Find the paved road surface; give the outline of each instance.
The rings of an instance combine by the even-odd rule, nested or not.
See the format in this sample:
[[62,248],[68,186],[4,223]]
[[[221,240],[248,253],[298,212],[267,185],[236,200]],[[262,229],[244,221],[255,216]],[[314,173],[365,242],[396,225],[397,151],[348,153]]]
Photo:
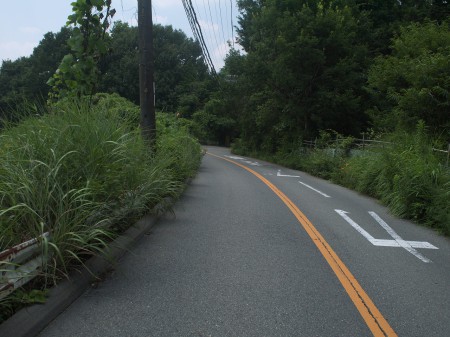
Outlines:
[[[96,288],[90,289],[43,331],[40,336],[284,336],[409,336],[450,336],[450,240],[431,231],[394,217],[374,200],[300,172],[285,169],[269,163],[230,154],[227,149],[209,147],[198,174],[175,207],[175,216],[169,214],[139,242],[135,249],[123,258],[114,272]],[[234,163],[251,168],[258,176]]]

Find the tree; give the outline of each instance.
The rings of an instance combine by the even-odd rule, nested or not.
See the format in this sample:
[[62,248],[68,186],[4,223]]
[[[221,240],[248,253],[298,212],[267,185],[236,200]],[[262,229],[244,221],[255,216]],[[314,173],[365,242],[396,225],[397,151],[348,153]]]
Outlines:
[[414,23],[402,28],[399,35],[392,41],[392,55],[377,58],[370,70],[368,81],[370,90],[377,101],[371,112],[377,127],[386,130],[391,130],[398,127],[408,130],[413,129],[419,120],[424,120],[434,134],[447,134],[450,130],[450,123],[449,119],[450,111],[450,37],[449,22],[438,24],[434,22],[429,22],[424,24]]
[[450,10],[447,0],[386,0],[382,1],[376,0],[353,0],[354,6],[362,13],[365,18],[361,23],[365,26],[365,32],[364,34],[365,40],[373,56],[384,55],[390,54],[391,50],[389,48],[391,40],[399,31],[401,26],[406,25],[412,22],[423,22],[426,20],[432,20],[437,22],[441,22],[450,16]]
[[[240,132],[240,144],[254,150],[272,153],[281,150],[295,149],[302,140],[317,137],[321,130],[332,129],[340,134],[357,136],[374,122],[371,118],[380,118],[383,114],[367,113],[374,104],[379,110],[388,111],[394,102],[381,98],[383,92],[367,90],[367,79],[370,67],[377,56],[391,54],[390,41],[400,31],[400,27],[415,22],[423,22],[430,19],[440,22],[449,16],[447,0],[430,1],[407,0],[403,1],[347,0],[238,0],[239,15],[238,41],[245,51],[243,55],[230,54],[227,58],[223,76],[233,76],[233,86],[237,90],[240,103],[237,107],[239,113],[227,114],[237,122],[234,129]],[[442,99],[447,93],[440,84],[438,91],[431,94],[435,99],[439,99],[441,108],[445,110]],[[443,75],[430,74],[435,80],[444,84]],[[435,71],[436,67],[428,63],[428,70]],[[389,78],[387,73],[379,76]],[[411,98],[404,103],[415,101]],[[394,97],[398,100],[403,94]]]
[[49,95],[50,100],[56,100],[62,97],[69,96],[80,97],[86,95],[92,96],[96,91],[99,80],[100,73],[97,65],[100,57],[108,51],[106,33],[109,28],[111,20],[115,13],[115,10],[111,8],[111,0],[77,0],[72,3],[72,9],[73,13],[69,16],[66,25],[73,28],[71,36],[67,42],[70,48],[71,52],[64,56],[58,69],[48,82],[52,89]]
[[[153,25],[155,63],[156,109],[161,111],[178,112],[187,118],[203,106],[211,87],[210,78],[201,57],[201,50],[199,44],[186,36],[181,30],[174,30],[171,26]],[[100,63],[100,70],[102,74],[99,90],[107,92],[116,92],[137,104],[139,100],[138,92],[138,36],[137,27],[130,27],[127,23],[116,22],[111,32],[110,41],[111,51]]]
[[243,138],[249,142],[250,146],[270,152],[297,142],[300,138],[316,136],[320,129],[332,128],[341,133],[348,134],[357,134],[366,123],[367,117],[361,112],[364,78],[363,73],[367,66],[367,49],[359,40],[358,11],[337,1],[314,1],[274,0],[254,1],[246,0],[238,2],[241,13],[239,36],[247,53],[244,57],[245,69],[239,81],[246,86],[248,95],[241,119]]
[[[156,71],[155,75],[156,89],[158,104],[161,110],[170,111],[175,111],[181,109],[185,115],[190,115],[200,107],[202,98],[206,95],[204,85],[208,78],[208,74],[207,69],[203,62],[201,49],[198,43],[189,38],[180,30],[175,30],[170,26],[166,26],[156,25],[154,30],[155,38],[154,45],[156,58],[155,59],[155,65]],[[196,97],[193,101],[192,94]],[[180,106],[181,102],[186,105]]]
[[25,101],[33,102],[47,97],[50,88],[46,83],[50,75],[56,71],[61,60],[68,52],[67,40],[71,33],[71,29],[64,27],[58,33],[47,32],[29,57],[23,57],[13,61],[9,60],[3,61],[0,71],[0,111],[5,118],[8,111],[14,111]]
[[[181,30],[175,30],[170,26],[154,25],[155,53],[156,108],[161,111],[177,112],[186,117],[190,116],[195,112],[202,109],[212,90],[217,86],[210,77],[201,57],[201,50],[198,43],[189,38]],[[0,69],[0,110],[14,110],[16,106],[24,100],[32,102],[38,99],[46,98],[50,88],[46,83],[50,75],[55,73],[62,60],[70,51],[67,41],[70,37],[72,29],[64,26],[59,33],[48,32],[34,50],[30,57],[24,57],[14,61],[6,60]],[[99,59],[98,70],[100,74],[97,85],[97,91],[104,92],[117,93],[137,104],[139,103],[139,75],[138,36],[137,27],[131,27],[127,24],[119,21],[115,23],[109,34],[104,35],[108,46],[108,53]]]
[[116,93],[139,105],[139,71],[138,34],[137,27],[130,27],[127,23],[123,23],[119,21],[114,24],[109,37],[109,43],[110,49],[108,53],[99,63],[99,68],[102,75],[99,84],[99,91],[106,92]]

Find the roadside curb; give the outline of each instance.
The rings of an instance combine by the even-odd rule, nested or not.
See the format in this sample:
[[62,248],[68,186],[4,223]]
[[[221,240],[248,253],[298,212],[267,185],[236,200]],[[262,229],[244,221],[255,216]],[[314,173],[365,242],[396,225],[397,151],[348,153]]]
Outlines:
[[113,268],[115,263],[145,234],[157,223],[158,217],[151,215],[146,215],[126,231],[109,245],[108,259],[98,256],[93,257],[85,263],[86,268],[79,272],[75,272],[70,275],[70,279],[63,281],[49,291],[48,300],[43,304],[37,304],[21,309],[11,317],[0,325],[0,337],[28,337],[37,336],[42,330],[90,287],[92,283],[98,280],[98,276],[103,274]]

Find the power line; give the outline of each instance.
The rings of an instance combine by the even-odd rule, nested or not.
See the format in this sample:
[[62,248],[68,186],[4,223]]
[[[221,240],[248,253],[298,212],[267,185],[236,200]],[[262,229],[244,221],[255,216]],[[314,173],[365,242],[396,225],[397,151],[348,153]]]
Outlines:
[[[227,53],[226,46],[224,46],[224,43],[226,43],[225,33],[224,32],[222,14],[221,1],[219,0],[219,6],[220,20],[220,24],[222,36],[222,41],[224,41],[220,44],[220,48],[224,55]],[[215,5],[216,16],[218,15],[217,10],[217,2],[216,0]]]
[[232,0],[230,0],[230,4],[231,16],[230,14],[231,22],[232,39],[232,44],[233,50],[235,46],[234,45],[234,29],[233,12],[233,5]]
[[[210,62],[214,66],[221,64],[226,57],[229,48],[235,48],[235,39],[233,11],[234,1],[208,0],[182,0],[185,11],[194,36],[199,42],[204,56],[205,64],[212,70]],[[210,8],[214,5],[214,9]],[[199,15],[201,11],[202,15]]]
[[201,47],[203,56],[206,64],[209,68],[211,73],[215,76],[217,76],[217,74],[209,52],[205,42],[201,27],[198,21],[196,13],[191,0],[182,0],[183,6],[185,10],[190,25],[192,30],[195,37],[199,42]]
[[211,7],[210,4],[210,0],[207,0],[209,12],[210,17],[211,29],[212,29],[215,42],[216,46],[218,46],[218,42],[215,29],[214,26],[214,21],[212,17]]
[[[214,24],[211,13],[211,8],[209,5],[209,0],[206,0],[208,2],[208,6],[206,5],[205,0],[203,0],[202,0],[203,4],[203,10],[205,14],[205,18],[204,22],[205,24],[206,32],[208,35],[207,42],[211,45],[215,44],[214,43],[214,39],[217,47],[217,37],[215,37],[216,32],[214,30]],[[214,59],[214,52],[213,54],[213,61],[217,61],[215,60]],[[208,17],[208,8],[209,10],[209,20]],[[198,4],[197,7],[198,9]]]
[[222,16],[223,18],[222,11],[221,0],[219,0],[219,7],[220,15],[221,27],[222,37],[224,41],[226,41],[223,22]]

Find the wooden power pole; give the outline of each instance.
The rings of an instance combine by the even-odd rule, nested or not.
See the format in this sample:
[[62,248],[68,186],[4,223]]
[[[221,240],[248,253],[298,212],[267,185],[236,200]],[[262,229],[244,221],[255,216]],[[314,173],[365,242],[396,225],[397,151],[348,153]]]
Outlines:
[[139,40],[140,59],[139,70],[140,92],[140,106],[141,114],[140,125],[144,139],[152,146],[154,145],[156,138],[156,124],[154,100],[154,75],[153,38],[152,7],[152,3],[151,0],[138,0],[138,18]]

